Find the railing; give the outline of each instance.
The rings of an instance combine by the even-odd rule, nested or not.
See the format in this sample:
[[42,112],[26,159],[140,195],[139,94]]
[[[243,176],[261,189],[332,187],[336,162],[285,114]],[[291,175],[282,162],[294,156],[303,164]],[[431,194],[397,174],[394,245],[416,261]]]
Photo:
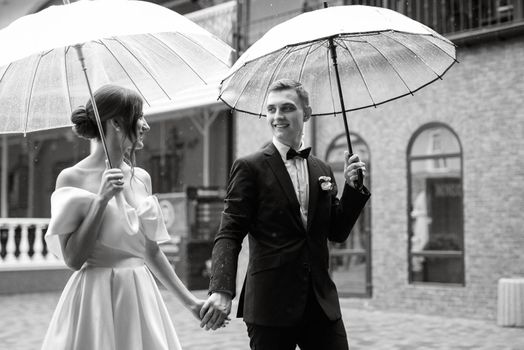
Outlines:
[[[344,0],[344,5],[362,5],[382,7],[392,9],[424,24],[441,34],[452,37],[456,35],[465,35],[475,32],[492,30],[504,27],[509,27],[524,23],[524,0],[391,0]],[[320,4],[304,6],[288,12],[259,19],[250,22],[247,29],[249,46],[272,27],[303,12],[312,10],[322,7]],[[246,33],[245,27],[243,33]]]
[[348,0],[345,4],[360,4],[364,5],[385,7],[397,11],[430,27],[441,34],[447,35],[482,29],[486,29],[517,22],[522,22],[524,19],[524,12],[523,0],[415,0],[409,1],[401,0]]
[[48,252],[44,239],[45,234],[49,222],[49,218],[0,218],[0,270],[27,269],[35,269],[58,268],[65,267],[64,263],[52,254]]
[[[0,218],[0,271],[23,270],[37,270],[42,269],[65,268],[65,263],[48,251],[44,238],[49,222],[50,218]],[[162,250],[167,254],[178,255],[180,242],[180,237],[175,236],[172,240],[161,245]]]

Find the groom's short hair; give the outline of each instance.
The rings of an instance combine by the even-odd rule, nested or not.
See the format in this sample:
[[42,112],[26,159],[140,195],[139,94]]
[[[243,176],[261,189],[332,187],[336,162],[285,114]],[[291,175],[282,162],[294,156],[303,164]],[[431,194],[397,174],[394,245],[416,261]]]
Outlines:
[[273,82],[269,87],[267,92],[268,96],[270,92],[277,91],[288,90],[290,89],[295,90],[302,104],[302,108],[309,107],[309,95],[301,83],[297,81],[292,79],[288,79],[284,78]]

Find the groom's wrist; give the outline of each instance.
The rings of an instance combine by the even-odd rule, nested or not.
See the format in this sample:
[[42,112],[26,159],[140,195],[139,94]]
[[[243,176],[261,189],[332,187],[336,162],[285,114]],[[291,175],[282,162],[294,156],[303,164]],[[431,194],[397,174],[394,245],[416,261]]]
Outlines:
[[225,290],[210,290],[208,293],[209,296],[215,293],[218,293],[223,294],[230,297],[231,298],[233,297],[233,293],[231,291]]
[[233,294],[231,291],[227,290],[210,290],[208,293],[208,295],[210,295],[214,293],[219,293],[226,294],[230,296],[234,295]]

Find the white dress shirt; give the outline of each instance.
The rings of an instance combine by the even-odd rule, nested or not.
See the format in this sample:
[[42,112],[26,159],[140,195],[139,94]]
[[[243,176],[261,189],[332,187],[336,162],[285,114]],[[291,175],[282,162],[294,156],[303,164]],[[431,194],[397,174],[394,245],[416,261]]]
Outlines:
[[[293,185],[300,207],[300,212],[302,221],[305,228],[307,228],[308,203],[309,197],[309,178],[307,160],[300,157],[296,157],[288,160],[286,159],[287,153],[290,147],[281,143],[274,136],[272,141],[280,154]],[[299,148],[299,152],[303,147],[303,142]]]

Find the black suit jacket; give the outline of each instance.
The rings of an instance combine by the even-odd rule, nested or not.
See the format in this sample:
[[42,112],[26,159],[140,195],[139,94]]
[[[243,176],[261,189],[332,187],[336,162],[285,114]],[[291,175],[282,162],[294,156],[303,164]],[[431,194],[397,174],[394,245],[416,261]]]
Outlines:
[[341,317],[336,288],[328,273],[329,257],[327,241],[341,242],[346,240],[353,226],[370,195],[366,188],[361,192],[345,185],[342,197],[338,200],[336,186],[330,191],[322,190],[318,180],[320,176],[328,176],[335,182],[331,168],[313,155],[308,158],[309,185],[309,200],[307,230],[303,225],[300,215],[300,207],[291,180],[276,146],[271,143],[265,149],[235,161],[231,170],[220,228],[216,236],[212,256],[212,273],[209,292],[224,291],[234,296],[238,256],[243,239],[249,232],[249,263],[246,277],[239,302],[238,317],[243,317],[246,322],[269,326],[289,326],[297,324],[302,317],[311,285],[320,305],[332,321]]

